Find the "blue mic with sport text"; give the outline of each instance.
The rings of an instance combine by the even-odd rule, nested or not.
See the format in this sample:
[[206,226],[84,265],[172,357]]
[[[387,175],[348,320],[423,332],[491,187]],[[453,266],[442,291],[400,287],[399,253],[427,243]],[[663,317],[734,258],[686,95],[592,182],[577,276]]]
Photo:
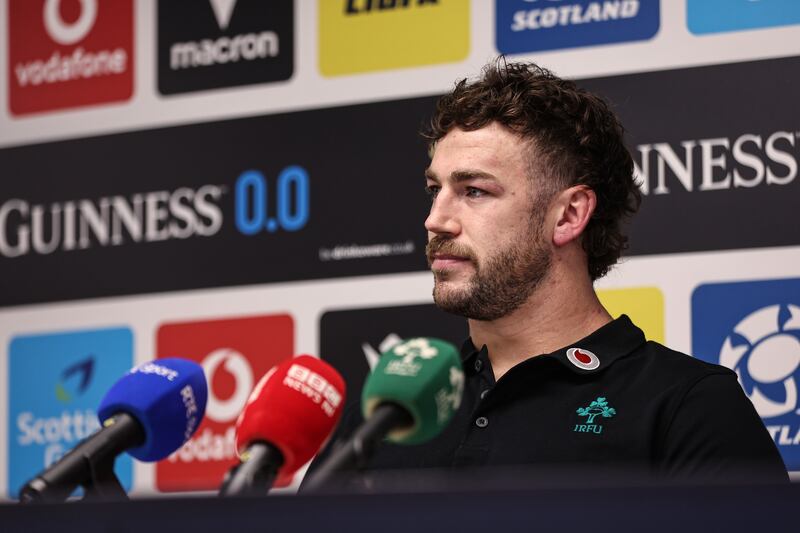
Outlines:
[[63,457],[27,483],[20,491],[20,501],[25,503],[64,501],[79,486],[83,486],[87,498],[125,498],[125,493],[113,472],[114,461],[118,455],[126,451],[134,458],[148,462],[161,460],[176,450],[192,436],[202,421],[207,401],[207,383],[202,367],[194,362],[177,358],[166,358],[145,363],[133,368],[115,383],[103,398],[97,411],[102,429],[81,442]]

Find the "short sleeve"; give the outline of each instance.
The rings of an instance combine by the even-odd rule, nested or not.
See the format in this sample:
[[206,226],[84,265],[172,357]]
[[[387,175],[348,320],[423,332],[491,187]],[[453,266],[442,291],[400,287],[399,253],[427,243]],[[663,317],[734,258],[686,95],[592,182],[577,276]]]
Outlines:
[[749,399],[745,396],[734,374],[712,374],[699,379],[687,392],[676,409],[665,434],[660,473],[672,479],[679,479],[773,483],[783,483],[789,481],[785,466],[773,441]]

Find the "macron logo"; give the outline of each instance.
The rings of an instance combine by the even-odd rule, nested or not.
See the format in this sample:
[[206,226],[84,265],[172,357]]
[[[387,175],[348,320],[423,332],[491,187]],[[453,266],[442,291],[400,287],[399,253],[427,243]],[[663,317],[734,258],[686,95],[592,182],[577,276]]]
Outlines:
[[231,16],[236,4],[237,0],[209,0],[219,27],[221,30],[225,31],[229,24]]

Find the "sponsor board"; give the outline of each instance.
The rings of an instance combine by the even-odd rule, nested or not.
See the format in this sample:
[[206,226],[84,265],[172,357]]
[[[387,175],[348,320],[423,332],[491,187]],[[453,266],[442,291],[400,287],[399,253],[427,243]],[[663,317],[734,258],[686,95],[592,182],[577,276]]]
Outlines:
[[133,0],[8,0],[8,52],[9,108],[11,113],[18,116],[75,107],[130,100],[133,92],[134,64],[133,29]]
[[267,2],[259,0],[159,0],[158,5],[158,91],[164,95],[286,80],[292,76],[294,61],[294,6],[292,0],[271,0]]
[[800,4],[794,0],[687,0],[687,24],[690,31],[694,34],[698,35],[800,24]]
[[790,471],[800,471],[800,402],[798,398],[798,382],[800,378],[800,279],[780,279],[776,280],[705,284],[696,288],[692,296],[692,348],[694,357],[731,368],[738,374],[740,383],[764,422]]
[[466,319],[442,311],[432,304],[326,311],[320,319],[320,357],[338,370],[346,381],[348,404],[358,404],[361,400],[360,392],[367,375],[374,368],[382,354],[406,339],[421,337],[433,337],[445,340],[459,348],[468,336]]
[[660,23],[659,0],[496,0],[496,11],[495,16],[497,49],[503,54],[513,54],[644,40],[654,37],[658,31]]
[[611,289],[597,290],[598,298],[611,315],[616,318],[623,314],[627,315],[638,327],[642,329],[647,339],[653,341],[664,344],[665,340],[664,296],[661,290],[655,287],[641,287],[639,288]]
[[319,0],[319,67],[323,75],[333,76],[460,61],[466,58],[469,51],[470,21],[470,4],[468,0]]
[[800,87],[800,57],[583,80],[581,86],[606,96],[612,103],[626,129],[628,143],[645,198],[629,229],[631,255],[719,250],[792,245],[800,243],[800,234],[790,230],[800,183],[797,177],[800,158],[800,109],[794,103],[794,94]]
[[273,366],[294,355],[294,325],[290,315],[267,315],[261,316],[162,324],[157,330],[157,358],[180,357],[195,361],[203,366],[209,386],[205,416],[195,435],[177,451],[155,466],[155,483],[158,490],[164,492],[201,490],[215,490],[220,487],[224,475],[237,461],[235,446],[235,423],[256,383]]
[[[108,389],[133,366],[133,335],[129,328],[112,328],[17,336],[12,339],[8,351],[9,356],[8,480],[9,495],[15,497],[24,483],[59,459],[80,441],[100,429],[96,409]],[[132,462],[130,456],[123,454],[116,459],[114,471],[124,487],[130,490],[132,483]]]
[[[428,207],[427,195],[411,176],[421,176],[428,160],[425,147],[418,137],[419,119],[430,111],[431,98],[232,120],[0,150],[0,168],[11,169],[0,196],[0,305],[115,295],[422,270],[426,268],[424,221]],[[397,189],[376,188],[377,171],[382,181],[399,180]],[[386,166],[387,154],[405,154]],[[65,179],[64,160],[70,160],[69,179]],[[114,180],[108,180],[109,165],[113,166]],[[126,283],[117,282],[124,272]]]
[[[222,121],[4,149],[0,150],[0,168],[10,169],[0,197],[0,305],[164,291],[417,271],[426,271],[424,222],[430,205],[421,185],[429,158],[417,131],[435,107],[436,96]],[[800,182],[797,178],[800,155],[800,109],[794,102],[800,83],[800,58],[796,57],[583,80],[578,83],[607,97],[621,117],[645,198],[630,228],[629,255],[670,253],[798,245],[800,233],[791,230]],[[69,179],[65,179],[64,160],[70,160]],[[115,179],[107,179],[112,165]],[[127,283],[117,283],[122,272]]]

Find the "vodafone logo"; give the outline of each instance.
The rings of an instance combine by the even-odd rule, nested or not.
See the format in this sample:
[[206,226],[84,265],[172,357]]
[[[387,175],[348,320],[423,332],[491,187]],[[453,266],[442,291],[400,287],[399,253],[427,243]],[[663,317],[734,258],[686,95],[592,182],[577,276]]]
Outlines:
[[[254,378],[252,369],[246,358],[238,352],[229,348],[222,348],[211,353],[201,362],[209,385],[209,391],[206,410],[206,416],[217,422],[228,422],[235,419],[245,406],[253,386]],[[214,378],[217,371],[220,366],[235,377],[234,393],[228,398],[222,401],[217,395],[214,385]]]
[[97,15],[97,0],[80,0],[80,5],[81,11],[78,19],[71,23],[65,22],[61,15],[60,11],[62,0],[46,0],[44,11],[44,22],[46,30],[52,39],[58,43],[65,46],[74,44],[84,38],[94,25]]
[[205,415],[193,437],[167,459],[158,463],[155,468],[156,486],[160,491],[216,490],[226,472],[237,460],[235,443],[236,437],[235,423],[256,390],[264,386],[268,378],[261,378],[279,363],[294,356],[294,329],[292,317],[286,315],[266,315],[162,324],[157,331],[157,357],[185,357],[193,360],[202,366],[208,383],[208,396]]
[[573,365],[583,370],[591,371],[597,369],[600,365],[600,360],[593,352],[578,348],[571,348],[567,350],[567,358]]
[[133,0],[9,0],[9,60],[8,64],[9,106],[12,113],[18,115],[131,99],[133,90]]

